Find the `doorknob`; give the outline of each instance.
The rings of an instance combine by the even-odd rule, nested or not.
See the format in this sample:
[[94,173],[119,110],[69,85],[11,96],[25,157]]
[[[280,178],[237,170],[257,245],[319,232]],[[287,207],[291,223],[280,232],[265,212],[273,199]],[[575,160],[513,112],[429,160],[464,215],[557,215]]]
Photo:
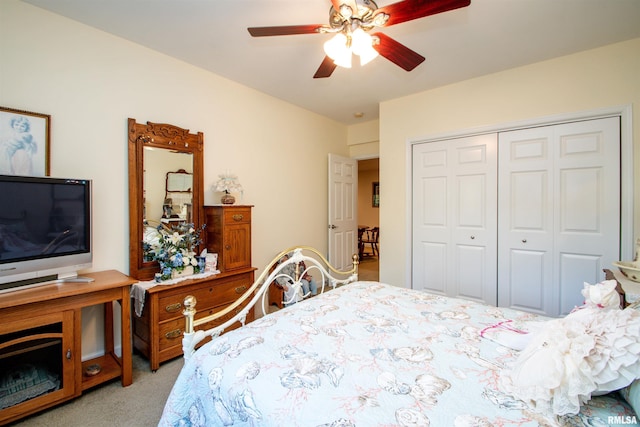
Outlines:
[[332,224],[327,227],[330,229],[335,229],[338,227]]

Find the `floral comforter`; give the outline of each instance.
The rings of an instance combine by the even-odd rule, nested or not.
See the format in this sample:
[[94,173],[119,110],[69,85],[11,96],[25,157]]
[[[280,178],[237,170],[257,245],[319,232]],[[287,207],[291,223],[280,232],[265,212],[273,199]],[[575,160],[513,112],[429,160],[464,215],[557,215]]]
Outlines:
[[167,402],[159,426],[176,426],[473,426],[606,425],[611,416],[626,419],[635,414],[616,394],[594,398],[578,415],[561,417],[533,412],[526,404],[502,393],[499,383],[500,371],[517,359],[518,352],[481,336],[483,330],[506,320],[514,327],[526,330],[528,323],[547,320],[535,315],[391,286],[375,282],[357,282],[304,301],[257,320],[239,329],[227,333],[200,348],[182,369]]

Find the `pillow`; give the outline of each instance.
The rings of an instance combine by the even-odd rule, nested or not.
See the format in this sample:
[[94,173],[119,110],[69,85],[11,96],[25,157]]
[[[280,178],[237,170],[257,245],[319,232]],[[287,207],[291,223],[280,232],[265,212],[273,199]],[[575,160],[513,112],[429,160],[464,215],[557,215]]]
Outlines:
[[502,373],[501,382],[505,392],[532,405],[534,409],[559,415],[576,414],[580,411],[580,405],[590,400],[592,395],[605,393],[624,388],[640,377],[640,312],[633,310],[613,310],[601,309],[595,306],[584,306],[564,318],[551,320],[534,336],[529,344],[522,352],[513,366]]
[[585,306],[596,306],[600,308],[616,309],[620,307],[621,302],[620,299],[620,295],[616,289],[618,284],[616,280],[605,280],[605,281],[592,285],[585,282],[583,290],[581,292],[585,299]]

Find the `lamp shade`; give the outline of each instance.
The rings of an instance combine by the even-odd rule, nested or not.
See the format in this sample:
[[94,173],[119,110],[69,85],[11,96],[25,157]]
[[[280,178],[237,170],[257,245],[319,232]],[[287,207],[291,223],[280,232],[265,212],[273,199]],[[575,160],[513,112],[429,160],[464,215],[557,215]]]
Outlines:
[[374,49],[372,45],[369,45],[369,46],[361,51],[359,55],[361,65],[364,65],[368,63],[374,59],[379,55],[378,51]]
[[347,45],[348,39],[343,33],[338,33],[324,44],[324,52],[338,65],[347,68],[351,68],[351,58],[352,54],[351,51]]
[[361,28],[357,28],[352,34],[352,43],[351,47],[354,54],[359,55],[368,48],[372,46],[372,37]]

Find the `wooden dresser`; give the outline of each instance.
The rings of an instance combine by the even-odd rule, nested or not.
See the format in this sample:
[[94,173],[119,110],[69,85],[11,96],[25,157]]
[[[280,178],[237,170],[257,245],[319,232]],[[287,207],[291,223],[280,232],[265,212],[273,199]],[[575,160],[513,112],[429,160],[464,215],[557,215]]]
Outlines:
[[[253,283],[255,268],[251,267],[251,206],[205,206],[205,219],[206,227],[204,239],[208,252],[218,254],[218,269],[221,273],[202,279],[190,279],[170,285],[157,285],[147,290],[143,311],[140,317],[133,313],[133,346],[150,360],[150,368],[154,371],[158,369],[161,363],[182,355],[182,337],[184,329],[183,304],[184,298],[189,295],[196,296],[198,307],[197,319],[221,310],[231,304]],[[228,317],[202,327],[211,328],[223,322],[236,313],[230,313]],[[254,312],[252,309],[247,317],[247,323],[254,319]]]
[[251,205],[217,205],[204,207],[205,221],[207,225],[205,240],[208,253],[218,253],[218,269],[224,272],[251,267]]
[[[184,298],[188,295],[194,295],[198,302],[198,318],[211,314],[224,308],[236,300],[254,282],[254,269],[250,268],[227,273],[222,273],[202,279],[189,279],[176,284],[154,286],[146,291],[145,303],[141,318],[132,312],[134,347],[150,360],[150,368],[154,371],[158,369],[161,363],[182,355],[182,338],[185,321],[182,313]],[[254,314],[252,310],[247,317],[247,322],[254,320]],[[217,323],[206,324],[206,328],[215,327]]]

